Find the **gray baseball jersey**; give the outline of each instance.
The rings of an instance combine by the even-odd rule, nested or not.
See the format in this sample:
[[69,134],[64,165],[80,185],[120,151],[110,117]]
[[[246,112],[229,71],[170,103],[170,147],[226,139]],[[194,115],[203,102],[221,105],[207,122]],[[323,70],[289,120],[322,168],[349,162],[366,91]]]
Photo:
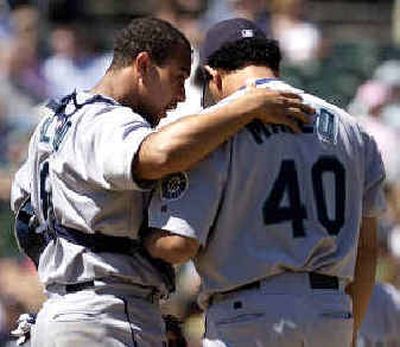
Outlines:
[[392,285],[388,283],[379,283],[378,281],[375,285],[365,318],[360,329],[360,340],[357,346],[365,346],[376,347],[380,346],[385,347],[391,347],[400,346],[400,339],[399,335],[400,323],[400,292]]
[[[104,98],[99,101],[87,104],[74,113],[76,108],[72,99],[65,109],[65,113],[73,115],[65,119],[60,119],[47,107],[43,108],[44,117],[36,129],[31,139],[27,161],[17,173],[13,183],[11,204],[15,212],[25,196],[31,194],[32,205],[42,224],[46,223],[49,195],[57,222],[65,226],[87,233],[99,233],[136,239],[149,199],[149,190],[143,189],[136,184],[131,173],[131,162],[141,143],[153,130],[147,121],[127,107],[123,107],[111,99]],[[147,260],[136,254],[131,256],[112,253],[93,253],[85,251],[84,247],[69,242],[59,237],[55,242],[51,242],[43,252],[38,270],[42,282],[47,286],[56,283],[73,283],[112,276],[140,284],[157,286],[164,290],[163,282],[159,274]],[[76,104],[81,105],[93,98],[91,94],[79,91],[76,95]]]
[[[284,126],[267,126],[256,120],[189,172],[172,175],[162,180],[152,200],[149,215],[149,226],[197,239],[203,245],[195,260],[197,269],[202,278],[205,293],[210,293],[229,290],[250,282],[287,271],[315,271],[348,280],[353,278],[359,229],[362,216],[375,216],[385,207],[381,183],[384,178],[384,168],[374,140],[344,111],[316,97],[294,88],[278,80],[265,79],[256,81],[257,87],[267,87],[301,94],[304,101],[317,109],[313,124],[302,128],[302,133],[294,135]],[[223,104],[242,94],[242,89],[218,104]]]

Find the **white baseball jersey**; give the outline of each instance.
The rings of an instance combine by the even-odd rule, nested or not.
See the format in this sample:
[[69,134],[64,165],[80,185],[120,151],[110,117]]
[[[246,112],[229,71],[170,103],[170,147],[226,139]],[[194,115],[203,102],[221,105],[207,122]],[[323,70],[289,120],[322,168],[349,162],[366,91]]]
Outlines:
[[[265,125],[257,121],[250,124],[191,171],[170,176],[160,182],[158,190],[153,196],[149,211],[149,226],[197,239],[202,247],[195,260],[196,267],[202,279],[205,292],[210,293],[229,290],[251,282],[287,271],[314,271],[348,280],[353,278],[361,216],[375,216],[385,207],[381,183],[384,178],[384,168],[374,140],[360,128],[356,121],[344,111],[314,96],[304,93],[278,80],[265,79],[256,81],[258,86],[300,93],[305,102],[317,109],[313,125],[303,126],[301,134],[292,134],[286,126]],[[243,92],[239,91],[218,104],[225,104]]]
[[[49,204],[51,202],[57,223],[87,233],[96,233],[137,239],[149,198],[149,190],[141,189],[134,181],[131,171],[132,160],[141,143],[153,130],[148,122],[130,109],[122,106],[113,100],[105,98],[92,103],[93,95],[79,91],[76,95],[76,104],[81,105],[90,102],[77,110],[72,99],[66,107],[65,112],[69,117],[59,118],[48,108],[44,107],[45,116],[36,129],[31,139],[27,161],[17,173],[13,183],[11,204],[15,212],[25,195],[31,194],[32,205],[42,224],[46,222]],[[148,285],[161,286],[161,278],[155,269],[144,259],[138,255],[129,256],[121,254],[87,252],[84,247],[73,244],[59,237],[55,242],[49,244],[42,255],[38,270],[42,282],[46,285],[54,283],[75,283],[108,276],[118,276],[136,283]]]

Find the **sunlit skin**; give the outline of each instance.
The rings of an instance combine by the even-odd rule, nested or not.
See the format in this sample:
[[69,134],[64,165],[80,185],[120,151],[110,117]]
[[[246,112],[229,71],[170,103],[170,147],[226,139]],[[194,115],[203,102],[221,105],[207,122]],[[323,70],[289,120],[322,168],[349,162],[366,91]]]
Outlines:
[[232,94],[240,88],[252,81],[262,78],[279,78],[279,72],[271,69],[265,66],[259,66],[250,64],[242,68],[231,72],[220,69],[214,69],[209,66],[205,66],[205,68],[211,77],[208,83],[207,93],[209,93],[208,97],[217,102],[226,97]]
[[191,56],[187,54],[182,50],[178,50],[174,56],[167,60],[166,64],[160,66],[152,63],[147,74],[141,86],[142,106],[145,111],[145,116],[150,117],[149,121],[155,126],[159,121],[166,116],[168,110],[175,109],[178,103],[185,101],[185,89],[184,84],[186,79],[189,77],[191,69]]
[[162,64],[155,63],[148,52],[140,52],[132,61],[130,65],[116,69],[109,70],[101,80],[91,91],[93,94],[101,94],[112,98],[117,101],[122,105],[130,108],[135,112],[140,114],[150,123],[155,126],[159,123],[160,119],[166,116],[168,110],[175,108],[179,102],[185,101],[185,91],[184,86],[185,80],[189,77],[191,69],[191,55],[190,50],[177,46],[174,51],[175,53]]

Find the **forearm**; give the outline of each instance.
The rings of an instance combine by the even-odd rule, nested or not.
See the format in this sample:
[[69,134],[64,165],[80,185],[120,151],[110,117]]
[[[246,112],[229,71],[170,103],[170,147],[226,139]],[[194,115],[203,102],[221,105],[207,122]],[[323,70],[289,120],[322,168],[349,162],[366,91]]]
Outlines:
[[267,124],[280,124],[288,127],[295,133],[300,132],[299,123],[308,123],[312,119],[308,116],[314,114],[315,110],[309,106],[303,104],[301,98],[295,94],[268,90],[267,88],[254,88],[249,88],[239,97],[222,106],[216,107],[201,115],[185,117],[162,128],[158,131],[148,136],[143,142],[135,159],[132,164],[132,171],[135,178],[141,180],[155,180],[174,172],[187,170],[231,137],[252,120],[257,118]]
[[252,116],[245,113],[244,109],[236,107],[237,103],[232,103],[219,109],[217,109],[205,114],[190,116],[183,118],[162,128],[145,139],[139,151],[135,174],[138,178],[150,180],[158,179],[168,174],[189,169],[232,136],[252,120]]
[[358,332],[359,326],[360,327],[365,315],[375,282],[375,272],[376,260],[371,256],[367,256],[363,257],[360,257],[359,261],[364,262],[365,266],[361,266],[356,273],[354,281],[351,285],[350,293],[352,298],[353,306],[354,326],[354,330]]
[[150,229],[144,239],[144,244],[150,255],[154,258],[163,260],[171,264],[180,264],[189,261],[197,253],[199,246],[198,242],[194,239],[169,233],[163,230],[154,229]]
[[[354,328],[355,333],[358,331],[364,318],[373,289],[375,281],[375,277],[377,257],[376,223],[374,219],[367,222],[371,229],[368,233],[369,237],[360,236],[354,279],[354,281],[349,286],[348,291],[352,298],[353,304]],[[361,230],[361,235],[366,230]]]

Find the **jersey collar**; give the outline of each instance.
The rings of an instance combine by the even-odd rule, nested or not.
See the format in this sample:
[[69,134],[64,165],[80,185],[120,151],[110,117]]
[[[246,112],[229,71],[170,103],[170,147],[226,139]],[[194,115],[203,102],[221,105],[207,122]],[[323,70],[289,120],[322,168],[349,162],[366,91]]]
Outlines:
[[[273,81],[280,81],[279,79],[275,78],[259,78],[261,79],[256,79],[255,78],[254,83],[257,87],[259,85],[266,84]],[[245,85],[241,87],[240,86],[239,90],[242,90],[246,88],[246,85]]]

